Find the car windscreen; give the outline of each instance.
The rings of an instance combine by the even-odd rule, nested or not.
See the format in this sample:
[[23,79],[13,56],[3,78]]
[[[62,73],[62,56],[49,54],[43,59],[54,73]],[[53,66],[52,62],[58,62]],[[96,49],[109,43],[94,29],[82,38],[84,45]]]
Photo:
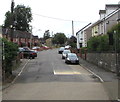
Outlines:
[[69,52],[71,51],[67,50],[63,52],[64,54],[71,53]]
[[63,47],[61,48],[60,49],[60,50],[64,50],[66,48]]
[[69,54],[68,57],[71,58],[77,58],[77,55],[75,54]]

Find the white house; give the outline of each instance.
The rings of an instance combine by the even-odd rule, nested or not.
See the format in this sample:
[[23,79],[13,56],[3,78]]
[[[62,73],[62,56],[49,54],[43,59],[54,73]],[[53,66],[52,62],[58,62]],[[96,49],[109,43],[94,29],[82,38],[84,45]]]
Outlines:
[[[87,47],[87,33],[92,31],[89,31],[91,29],[89,27],[91,26],[91,23],[90,23],[81,29],[76,33],[77,39],[77,49],[80,49],[82,47]],[[89,30],[86,29],[89,28],[90,29]],[[90,32],[89,34],[91,34]]]

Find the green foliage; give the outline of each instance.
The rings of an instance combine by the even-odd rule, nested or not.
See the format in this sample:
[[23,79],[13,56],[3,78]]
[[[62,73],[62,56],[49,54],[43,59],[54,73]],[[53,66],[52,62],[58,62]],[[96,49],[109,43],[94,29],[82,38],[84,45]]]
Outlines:
[[119,23],[115,25],[108,31],[108,33],[112,33],[113,34],[113,38],[114,39],[113,42],[114,40],[113,45],[114,51],[116,47],[116,51],[120,53],[120,23]]
[[17,55],[18,50],[18,46],[15,44],[5,39],[2,39],[4,44],[4,49],[3,54],[5,58],[3,62],[4,62],[5,73],[10,73],[11,75],[12,72],[12,68],[11,70],[12,66],[12,61],[15,60],[15,59]]
[[7,28],[8,28],[12,25],[14,25],[15,29],[18,30],[30,32],[31,28],[30,30],[30,25],[28,24],[32,21],[32,17],[31,8],[30,7],[26,7],[23,5],[17,5],[17,6],[14,10],[13,15],[10,11],[6,12],[5,17],[6,17],[4,23],[4,27]]
[[97,47],[99,43],[98,38],[96,37],[92,37],[88,42],[88,51],[97,51]]
[[61,44],[59,45],[65,44],[65,43],[67,39],[64,33],[56,33],[53,38],[52,41],[53,44]]
[[[115,25],[107,32],[109,33],[105,35],[93,37],[88,41],[88,51],[91,52],[95,52],[93,51],[98,52],[111,51],[109,52],[113,51],[112,52],[116,50],[116,51],[120,53],[120,23],[119,23]],[[109,45],[109,35],[108,34],[113,34],[113,45]]]
[[6,12],[5,16],[4,27],[8,28],[8,26],[9,28],[11,24],[12,26],[11,17],[12,16],[10,11],[9,11],[7,12]]
[[107,51],[110,49],[109,43],[108,40],[108,35],[104,35],[100,36],[92,37],[88,42],[88,51],[102,52]]
[[76,44],[77,40],[76,37],[72,36],[71,36],[69,40],[68,38],[68,46],[69,44],[72,48],[76,48]]
[[81,49],[81,53],[84,54],[85,52],[86,50],[87,52],[87,47],[82,47]]
[[106,35],[98,37],[99,45],[97,47],[97,51],[99,52],[104,51],[108,51],[110,46],[109,47],[108,35]]

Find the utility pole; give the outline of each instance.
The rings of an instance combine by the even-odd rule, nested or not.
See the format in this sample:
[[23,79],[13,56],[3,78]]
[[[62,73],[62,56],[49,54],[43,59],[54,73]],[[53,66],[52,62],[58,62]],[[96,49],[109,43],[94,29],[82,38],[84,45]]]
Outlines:
[[14,8],[14,0],[12,0],[11,3],[11,24],[10,28],[11,30],[10,39],[13,43],[13,32],[14,20],[13,16]]
[[74,36],[74,21],[72,19],[72,36]]

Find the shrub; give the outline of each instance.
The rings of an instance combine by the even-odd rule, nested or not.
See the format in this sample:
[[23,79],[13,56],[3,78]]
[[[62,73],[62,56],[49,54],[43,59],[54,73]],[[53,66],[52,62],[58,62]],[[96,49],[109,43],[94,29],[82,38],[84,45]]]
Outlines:
[[[113,43],[113,47],[115,51],[115,46],[118,53],[119,52],[120,54],[120,23],[119,23],[115,25],[108,31],[108,32],[112,34],[113,34],[113,40],[114,38]],[[115,32],[116,30],[116,34]]]
[[109,51],[110,49],[109,40],[108,35],[104,35],[100,36],[92,37],[88,42],[88,51],[91,52],[100,52]]
[[3,40],[2,38],[4,44],[3,48],[4,46],[3,50],[4,48],[3,55],[5,58],[3,61],[3,68],[5,69],[2,69],[6,72],[4,73],[12,74],[12,60],[13,62],[16,58],[18,50],[18,48],[17,44],[15,44],[3,38]]

